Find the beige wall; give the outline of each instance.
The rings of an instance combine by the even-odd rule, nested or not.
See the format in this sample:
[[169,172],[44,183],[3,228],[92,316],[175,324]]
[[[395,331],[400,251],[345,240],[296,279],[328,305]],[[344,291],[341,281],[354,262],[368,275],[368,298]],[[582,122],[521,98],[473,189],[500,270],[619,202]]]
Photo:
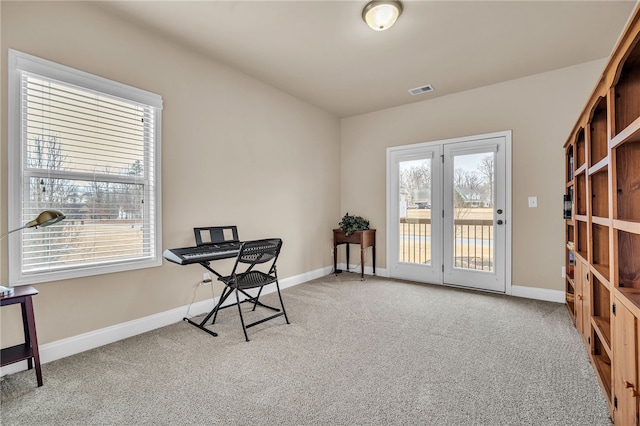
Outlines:
[[[163,248],[193,245],[192,226],[238,225],[241,239],[279,236],[285,240],[278,270],[282,279],[331,265],[330,232],[339,219],[339,119],[258,81],[127,22],[116,19],[87,3],[45,2],[1,2],[2,134],[0,156],[0,231],[7,232],[7,68],[7,49],[11,48],[162,95],[164,101],[162,154],[163,180]],[[204,269],[198,266],[182,267],[165,262],[161,267],[36,285],[40,293],[34,300],[40,343],[46,343],[187,305],[192,301],[195,283],[201,279]],[[19,311],[11,307],[2,309],[2,348],[17,336]],[[0,247],[1,283],[7,280],[7,248],[5,239]],[[196,302],[210,296],[210,292],[199,290]]]
[[[340,120],[271,87],[125,21],[121,21],[85,3],[45,2],[1,2],[1,71],[0,232],[7,232],[7,75],[6,64],[8,47],[163,95],[164,102],[163,121],[163,248],[192,245],[191,227],[197,226],[238,224],[241,239],[280,236],[285,240],[279,271],[282,277],[290,277],[331,265],[331,231],[345,212],[365,216],[378,231],[378,267],[386,268],[385,165],[386,147],[506,130],[513,130],[513,285],[562,290],[563,224],[561,217],[563,185],[563,145],[604,64],[603,60],[415,104]],[[36,285],[41,294],[34,299],[40,343],[46,343],[190,304],[195,283],[201,279],[203,269],[196,266],[182,267],[164,262],[163,267]],[[18,338],[18,310],[2,309],[2,347]],[[0,281],[7,282],[6,240],[0,244]],[[527,209],[527,196],[537,195],[539,208]],[[199,292],[196,301],[206,298],[206,292]]]
[[[508,130],[512,130],[512,215],[513,227],[512,266],[512,284],[545,289],[564,290],[560,267],[564,265],[562,203],[564,168],[563,145],[605,65],[605,59],[503,83],[410,105],[343,119],[341,130],[341,213],[348,212],[366,217],[377,230],[377,266],[386,267],[386,199],[386,148],[396,146]],[[538,196],[538,208],[528,208],[528,196]]]

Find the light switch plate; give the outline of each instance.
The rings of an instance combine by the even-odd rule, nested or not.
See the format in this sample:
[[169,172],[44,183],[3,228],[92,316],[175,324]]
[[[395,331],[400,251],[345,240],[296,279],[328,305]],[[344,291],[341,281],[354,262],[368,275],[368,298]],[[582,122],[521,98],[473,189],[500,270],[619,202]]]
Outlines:
[[537,197],[535,196],[532,196],[528,197],[528,204],[529,208],[533,208],[537,207]]

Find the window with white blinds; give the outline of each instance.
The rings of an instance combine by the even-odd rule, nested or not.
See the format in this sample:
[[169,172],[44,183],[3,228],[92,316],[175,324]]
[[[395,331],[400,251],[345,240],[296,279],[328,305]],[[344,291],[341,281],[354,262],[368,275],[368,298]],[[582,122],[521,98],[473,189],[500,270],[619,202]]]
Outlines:
[[24,284],[160,265],[160,126],[162,101],[160,96],[11,50],[10,55],[10,113],[15,114],[10,119],[10,162],[10,229],[26,224],[44,210],[53,209],[62,211],[66,216],[65,220],[44,228],[30,228],[13,234],[9,242],[10,284]]

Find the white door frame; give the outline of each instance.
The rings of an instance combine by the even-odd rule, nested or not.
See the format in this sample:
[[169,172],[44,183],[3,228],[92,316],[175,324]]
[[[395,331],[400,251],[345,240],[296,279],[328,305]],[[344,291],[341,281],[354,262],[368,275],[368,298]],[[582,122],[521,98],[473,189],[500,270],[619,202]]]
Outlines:
[[[392,212],[396,203],[392,197],[392,185],[397,179],[391,172],[393,168],[391,163],[404,153],[414,153],[422,148],[432,151],[435,146],[439,146],[441,155],[445,154],[443,147],[446,144],[461,142],[468,142],[476,140],[496,138],[504,138],[505,144],[505,206],[504,227],[506,235],[505,250],[505,269],[504,273],[505,287],[504,294],[511,295],[512,291],[512,163],[511,148],[512,132],[508,130],[499,132],[433,141],[401,146],[389,147],[386,150],[387,165],[386,170],[386,215],[387,219],[386,234],[387,245],[386,250],[386,262],[390,277],[394,276],[391,265],[396,263],[391,257],[398,252],[390,246],[394,238],[391,231],[397,227],[397,213]],[[433,284],[450,285],[443,282],[443,275],[440,275],[440,281]],[[443,206],[443,199],[438,202]]]

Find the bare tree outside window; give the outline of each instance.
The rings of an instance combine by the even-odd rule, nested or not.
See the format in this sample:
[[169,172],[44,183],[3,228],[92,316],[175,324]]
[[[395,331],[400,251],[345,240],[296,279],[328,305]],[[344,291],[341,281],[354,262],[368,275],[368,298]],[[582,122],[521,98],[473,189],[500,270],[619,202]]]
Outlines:
[[422,162],[418,165],[414,165],[400,170],[400,186],[410,191],[413,190],[418,190],[431,187],[431,163],[430,162]]
[[30,180],[30,198],[35,203],[34,210],[38,211],[48,208],[53,208],[62,209],[71,197],[72,198],[77,192],[77,187],[71,182],[64,179],[52,179],[47,171],[62,170],[65,161],[65,157],[60,146],[58,137],[54,135],[37,135],[33,140],[32,148],[27,156],[27,166],[31,169],[42,170],[40,177]]
[[493,207],[494,177],[495,170],[494,169],[494,160],[495,156],[492,154],[484,157],[479,164],[477,169],[480,173],[482,177],[485,188],[488,194],[490,194],[489,200],[489,207]]

